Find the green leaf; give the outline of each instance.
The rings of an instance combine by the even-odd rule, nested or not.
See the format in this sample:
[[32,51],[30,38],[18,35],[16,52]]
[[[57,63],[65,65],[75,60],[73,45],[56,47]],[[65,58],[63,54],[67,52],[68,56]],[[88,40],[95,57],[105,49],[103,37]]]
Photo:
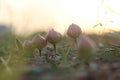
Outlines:
[[19,50],[23,49],[22,42],[20,40],[16,38],[15,42],[16,40],[16,44],[18,48],[19,49],[21,49]]

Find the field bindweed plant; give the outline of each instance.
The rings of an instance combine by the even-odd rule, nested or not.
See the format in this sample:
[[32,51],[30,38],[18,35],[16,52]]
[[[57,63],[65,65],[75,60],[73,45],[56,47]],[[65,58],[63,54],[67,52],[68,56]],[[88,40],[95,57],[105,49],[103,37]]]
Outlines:
[[81,28],[77,25],[73,23],[69,26],[69,27],[67,31],[67,35],[72,38],[75,42],[76,43],[77,43],[77,39],[82,33],[82,32]]
[[27,51],[31,51],[34,47],[32,43],[33,42],[29,40],[25,40],[23,44],[23,48],[27,50]]
[[[77,54],[80,61],[84,63],[90,63],[88,62],[92,60],[90,59],[93,59],[94,54],[96,51],[96,47],[94,41],[93,41],[89,38],[82,34],[82,32],[81,28],[77,25],[73,23],[69,26],[69,27],[67,31],[67,35],[75,41],[75,45],[77,46],[76,49],[78,53],[79,54]],[[51,29],[47,34],[45,38],[42,36],[38,34],[33,37],[32,41],[29,40],[25,40],[24,44],[23,42],[24,49],[31,51],[29,50],[34,50],[36,48],[39,50],[40,54],[41,57],[41,53],[42,47],[43,49],[46,45],[47,47],[47,41],[52,44],[56,54],[57,49],[56,46],[56,44],[60,42],[62,38],[62,35],[58,32],[53,29]],[[73,43],[72,45],[68,46],[67,52],[66,53],[62,51],[59,51],[61,52],[57,54],[60,54],[64,63],[66,64],[68,63],[67,59],[68,61],[68,56],[72,47],[73,47]]]
[[[92,40],[86,36],[82,34],[82,32],[81,28],[77,25],[73,23],[72,23],[67,30],[67,35],[71,38],[73,39],[73,43],[68,43],[70,45],[65,48],[66,49],[65,51],[61,49],[57,48],[56,48],[58,43],[60,43],[63,37],[61,34],[53,29],[52,29],[49,31],[48,32],[45,36],[45,38],[39,34],[37,34],[34,36],[33,36],[32,40],[25,40],[23,44],[23,48],[28,51],[28,55],[29,53],[33,53],[36,48],[39,50],[40,56],[41,57],[45,56],[45,62],[49,63],[49,65],[50,63],[53,70],[55,70],[53,69],[57,70],[59,66],[56,60],[58,56],[59,57],[62,57],[59,60],[60,64],[68,65],[70,61],[69,62],[69,57],[72,49],[74,51],[73,46],[74,45],[76,45],[75,50],[77,50],[77,54],[74,52],[71,54],[76,54],[76,59],[78,59],[80,63],[89,64],[94,58],[96,51],[96,46],[93,40]],[[54,53],[44,53],[47,51],[42,51],[44,52],[43,54],[45,55],[41,55],[41,50],[47,50],[42,48],[47,47],[47,42],[51,43],[53,45],[54,51],[55,53],[58,52],[56,53],[58,54],[54,54],[56,56],[52,56],[53,54]],[[67,39],[69,38],[65,37],[67,41]],[[19,43],[20,43],[18,39],[17,41]],[[66,44],[68,42],[64,43]],[[62,44],[61,46],[63,46]]]
[[32,41],[32,45],[39,50],[40,55],[41,57],[41,52],[42,48],[44,48],[47,44],[47,42],[45,38],[40,35],[36,35],[33,39]]
[[97,49],[95,44],[93,40],[92,40],[86,36],[85,35],[81,35],[81,36],[78,40],[77,46],[78,50],[77,48],[78,52],[78,57],[83,63],[88,64],[89,64],[90,61],[94,59],[95,55]]
[[46,38],[46,40],[53,45],[53,46],[55,50],[56,53],[56,45],[59,41],[60,43],[61,38],[62,40],[62,35],[58,32],[53,29],[52,29],[47,33]]

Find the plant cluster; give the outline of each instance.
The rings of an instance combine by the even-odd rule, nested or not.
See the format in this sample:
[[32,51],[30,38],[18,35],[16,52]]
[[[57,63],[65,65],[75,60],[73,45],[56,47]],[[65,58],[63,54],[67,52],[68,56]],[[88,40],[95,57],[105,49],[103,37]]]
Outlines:
[[[106,35],[102,36],[94,35],[85,35],[79,26],[73,23],[68,27],[68,28],[65,35],[63,35],[53,29],[44,34],[40,32],[38,35],[38,33],[32,36],[29,36],[29,38],[18,37],[16,40],[17,47],[14,45],[15,35],[11,37],[9,33],[8,36],[3,36],[6,37],[7,43],[4,38],[0,45],[4,47],[2,48],[1,49],[1,53],[6,54],[6,56],[1,56],[0,59],[0,80],[17,80],[22,77],[24,79],[19,79],[21,80],[25,80],[29,77],[32,78],[27,80],[46,80],[42,78],[49,74],[49,76],[56,76],[56,74],[60,76],[63,78],[68,76],[74,79],[70,79],[72,80],[77,80],[73,78],[76,76],[80,76],[83,77],[83,70],[86,74],[85,78],[90,77],[92,73],[94,77],[101,75],[99,73],[100,70],[101,74],[103,74],[108,71],[112,71],[114,69],[111,67],[115,67],[113,63],[115,63],[115,65],[119,67],[119,63],[120,59],[119,60],[120,54],[120,45],[118,44],[112,44],[111,46],[111,41],[107,41],[112,39],[107,38]],[[97,39],[101,38],[105,40],[107,39],[106,43],[110,45],[107,45],[104,42],[102,46],[97,44],[97,47],[96,45]],[[108,70],[106,71],[105,72],[103,65],[107,66],[109,68],[104,68]],[[116,41],[119,41],[118,36],[117,37]],[[62,80],[66,80],[66,78],[64,79],[59,79]],[[116,72],[112,73],[110,76],[112,75]],[[39,77],[40,79],[36,79]],[[107,69],[110,68],[109,70]]]
[[[67,31],[68,38],[69,37],[70,37],[76,46],[77,53],[78,57],[79,60],[84,63],[88,63],[93,59],[97,49],[96,50],[96,46],[93,40],[88,37],[82,33],[82,32],[81,28],[77,25],[73,23],[69,26],[69,27]],[[52,45],[54,49],[55,53],[57,53],[57,48],[56,48],[57,46],[56,45],[62,40],[63,36],[58,32],[53,29],[51,29],[46,35],[45,37],[44,37],[39,34],[35,35],[32,40],[25,40],[23,44],[24,51],[25,50],[30,52],[36,50],[34,49],[38,49],[39,51],[39,52],[40,57],[42,53],[41,52],[43,48],[47,46],[48,43],[52,44]],[[61,57],[63,57],[67,58],[67,56],[69,52],[63,54],[67,54]]]

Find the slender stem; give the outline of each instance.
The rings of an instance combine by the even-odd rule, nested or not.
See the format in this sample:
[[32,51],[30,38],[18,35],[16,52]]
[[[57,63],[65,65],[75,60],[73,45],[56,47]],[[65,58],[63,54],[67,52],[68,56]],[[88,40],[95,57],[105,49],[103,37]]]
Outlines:
[[68,62],[68,55],[73,45],[73,43],[71,44],[70,45],[66,53],[67,54],[62,53],[62,56],[64,64],[67,64]]
[[39,56],[41,56],[41,49],[37,49],[39,50]]
[[77,38],[74,39],[75,43],[76,45],[77,43]]
[[56,52],[56,44],[53,44],[54,50],[55,48],[55,54]]
[[73,45],[73,42],[69,47],[67,51],[66,56],[68,55]]

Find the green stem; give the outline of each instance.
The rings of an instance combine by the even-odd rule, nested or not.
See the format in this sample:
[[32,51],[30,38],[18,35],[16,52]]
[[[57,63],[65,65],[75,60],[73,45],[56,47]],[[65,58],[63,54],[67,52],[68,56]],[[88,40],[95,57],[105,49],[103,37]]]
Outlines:
[[41,56],[41,49],[37,49],[39,50],[39,56]]
[[69,47],[67,51],[66,55],[68,55],[73,45],[73,42]]
[[75,43],[76,45],[77,43],[77,38],[74,39]]
[[69,46],[69,47],[65,55],[64,53],[61,54],[62,56],[63,63],[66,64],[68,63],[67,58],[70,51],[72,47],[73,43]]
[[53,44],[53,46],[56,54],[56,44]]

